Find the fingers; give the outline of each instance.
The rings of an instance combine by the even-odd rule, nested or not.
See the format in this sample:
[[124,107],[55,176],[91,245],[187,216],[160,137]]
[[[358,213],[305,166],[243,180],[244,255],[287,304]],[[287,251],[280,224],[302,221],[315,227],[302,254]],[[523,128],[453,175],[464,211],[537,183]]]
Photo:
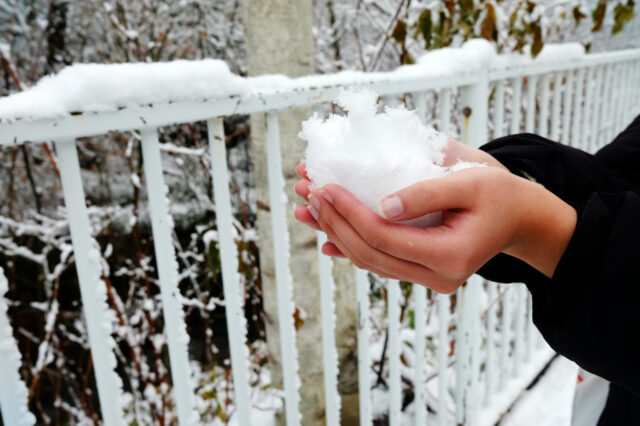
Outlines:
[[[300,221],[314,229],[318,231],[322,231],[322,230],[312,215],[307,205],[297,206],[294,212],[295,218]],[[322,253],[329,256],[344,258],[346,257],[337,247],[336,245],[329,241],[324,244],[322,248]]]
[[322,253],[328,256],[344,258],[347,258],[334,243],[330,242],[326,242],[322,247]]
[[306,163],[304,162],[300,162],[296,167],[296,174],[302,178],[308,180],[309,180],[306,170]]
[[318,223],[322,231],[326,233],[331,242],[328,242],[323,245],[322,252],[331,256],[330,252],[333,251],[333,247],[347,258],[351,260],[356,266],[362,269],[367,269],[381,276],[386,276],[383,271],[379,270],[375,267],[367,268],[357,260],[357,258],[351,250],[324,220],[319,216]]
[[[332,204],[335,209],[350,225],[368,245],[392,256],[431,267],[431,265],[422,261],[442,245],[432,244],[434,240],[431,236],[437,237],[441,233],[437,228],[429,229],[429,235],[425,230],[401,224],[390,223],[361,203],[350,193],[338,185],[325,185],[324,190],[330,195]],[[313,190],[314,194],[321,194],[320,190]]]
[[[464,249],[466,244],[465,233],[445,226],[422,229],[402,224],[391,223],[383,219],[377,214],[362,204],[351,194],[343,188],[337,185],[325,185],[324,190],[330,195],[332,207],[369,246],[390,256],[421,265],[444,276],[453,270],[456,277],[460,274],[455,271],[465,265],[458,265],[452,259],[459,258],[460,251]],[[322,194],[322,190],[313,190],[312,193],[318,197]],[[451,218],[456,213],[448,213]],[[323,220],[330,221],[325,216]],[[453,218],[454,224],[457,219]]]
[[456,209],[465,209],[472,206],[475,187],[473,181],[474,169],[465,170],[440,178],[422,181],[401,190],[381,200],[380,205],[380,211],[385,218],[395,221],[402,221],[421,217],[427,214],[443,210]]
[[[307,200],[310,190],[310,182],[308,179],[306,172],[306,164],[303,161],[296,166],[296,172],[302,179],[295,184],[294,189],[299,196]],[[320,230],[320,228],[306,206],[297,206],[294,213],[295,218],[316,230]]]
[[295,184],[294,189],[295,191],[298,195],[306,200],[308,197],[310,190],[310,185],[311,185],[310,181],[306,180],[300,180]]
[[[322,190],[313,191],[310,200],[319,213],[317,222],[340,250],[344,254],[352,260],[355,265],[363,269],[367,269],[384,276],[413,282],[426,284],[437,289],[452,285],[448,281],[421,264],[395,257],[370,245],[335,208]],[[379,216],[367,209],[373,215],[382,221]]]
[[314,229],[319,231],[321,230],[317,222],[310,212],[306,204],[301,206],[297,206],[294,211],[294,217],[301,222],[309,226]]
[[296,167],[296,174],[303,179],[295,183],[294,189],[297,194],[303,198],[307,199],[309,192],[309,188],[311,183],[308,177],[306,170],[306,162],[300,162]]

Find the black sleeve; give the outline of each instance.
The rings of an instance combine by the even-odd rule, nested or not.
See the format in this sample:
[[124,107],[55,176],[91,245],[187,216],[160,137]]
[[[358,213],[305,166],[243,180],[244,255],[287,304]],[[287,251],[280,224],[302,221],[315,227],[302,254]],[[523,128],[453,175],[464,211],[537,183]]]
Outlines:
[[561,144],[533,134],[525,133],[503,137],[492,141],[480,148],[493,156],[515,174],[536,181],[565,201],[584,202],[595,191],[617,192],[624,189],[617,180],[613,179],[609,171],[596,156],[566,145]]
[[625,189],[637,191],[640,190],[640,118],[638,115],[632,123],[609,144],[597,152],[595,156],[599,162],[619,184],[625,187]]
[[640,255],[637,250],[640,239],[640,194],[628,191],[620,193],[594,193],[578,211],[579,215],[575,232],[551,279],[538,276],[526,278],[526,283],[532,293],[534,322],[550,345],[559,353],[576,362],[584,368],[630,391],[640,398],[640,341],[637,336],[640,325]]
[[[513,173],[537,182],[570,204],[583,204],[594,191],[615,192],[621,190],[616,181],[611,178],[607,171],[593,155],[533,134],[526,133],[503,137],[490,142],[480,148],[493,156]],[[505,283],[510,282],[523,282],[527,278],[540,275],[537,271],[522,261],[504,254],[499,254],[484,265],[478,272],[482,276],[493,281]]]
[[[616,167],[623,168],[623,159],[615,154],[615,150],[602,150],[595,156],[531,135],[516,135],[491,142],[482,148],[494,156],[513,172],[524,177],[532,178],[573,206],[578,213],[577,227],[566,251],[559,263],[552,278],[548,279],[523,262],[503,254],[496,256],[478,272],[486,278],[501,282],[525,282],[532,293],[534,322],[552,347],[559,353],[575,361],[586,369],[640,397],[640,340],[636,335],[640,327],[640,254],[637,249],[640,239],[640,195],[636,191],[626,190],[634,176],[625,171],[611,172]],[[612,174],[624,172],[626,177]],[[627,145],[629,156],[633,148]]]

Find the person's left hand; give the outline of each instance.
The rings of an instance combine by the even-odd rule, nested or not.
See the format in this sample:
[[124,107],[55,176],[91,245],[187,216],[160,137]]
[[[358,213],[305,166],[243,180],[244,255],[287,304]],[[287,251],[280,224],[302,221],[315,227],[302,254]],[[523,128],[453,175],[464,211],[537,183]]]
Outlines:
[[[450,138],[447,146],[444,151],[445,157],[442,165],[445,167],[451,167],[461,160],[467,162],[473,162],[485,164],[490,167],[495,167],[503,170],[507,170],[502,164],[489,154],[481,150],[472,147],[454,139]],[[309,196],[311,183],[306,171],[306,164],[303,161],[296,166],[296,173],[302,178],[295,184],[295,192],[307,201]],[[316,230],[322,231],[317,222],[312,216],[305,205],[295,207],[295,218]],[[330,256],[341,257],[346,257],[330,240],[322,248],[323,253]]]
[[[526,262],[547,276],[551,276],[572,235],[576,220],[576,213],[574,209],[542,186],[514,175],[502,168],[486,167],[463,170],[444,177],[419,182],[392,195],[380,203],[386,219],[362,204],[344,188],[332,184],[305,192],[310,204],[295,211],[297,218],[326,233],[331,241],[323,247],[323,253],[334,256],[346,256],[359,268],[369,270],[382,276],[422,284],[444,293],[452,292],[492,257],[502,251]],[[423,216],[441,210],[444,223],[435,227],[422,229],[395,222]]]

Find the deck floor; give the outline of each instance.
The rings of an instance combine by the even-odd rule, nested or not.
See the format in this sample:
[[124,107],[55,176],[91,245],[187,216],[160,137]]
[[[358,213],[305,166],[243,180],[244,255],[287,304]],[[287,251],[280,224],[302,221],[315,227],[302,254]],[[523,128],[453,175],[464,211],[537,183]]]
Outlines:
[[571,426],[573,396],[577,380],[578,368],[576,364],[563,357],[557,357],[551,364],[547,370],[537,383],[523,394],[498,425],[503,426],[528,426],[532,425],[549,426]]

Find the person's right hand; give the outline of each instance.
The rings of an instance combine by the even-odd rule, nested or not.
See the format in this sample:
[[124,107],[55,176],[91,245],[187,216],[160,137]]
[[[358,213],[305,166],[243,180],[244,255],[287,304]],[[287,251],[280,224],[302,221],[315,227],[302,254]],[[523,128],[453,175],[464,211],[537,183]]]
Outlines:
[[[295,192],[307,201],[310,193],[310,187],[311,183],[306,172],[306,164],[302,162],[296,166],[296,173],[302,178],[295,185]],[[310,213],[306,205],[301,205],[296,207],[294,215],[295,214],[296,219],[304,223],[317,231],[321,231],[320,227],[317,222]],[[323,245],[322,252],[326,255],[337,257],[345,257],[343,253],[330,241]]]
[[[552,276],[558,263],[568,244],[576,224],[576,210],[540,185],[496,167],[485,167],[462,170],[440,178],[425,180],[405,188],[383,199],[380,205],[385,219],[358,201],[354,196],[339,185],[329,184],[310,192],[308,211],[332,242],[331,250],[337,249],[361,269],[366,269],[382,276],[424,285],[446,294],[453,291],[490,259],[499,253],[505,253],[524,261],[548,277]],[[441,225],[423,229],[398,223],[442,210],[443,220]]]
[[450,138],[447,146],[444,151],[445,157],[443,164],[444,167],[450,167],[455,165],[459,161],[485,164],[490,167],[497,167],[508,171],[499,161],[489,154],[479,149],[470,146],[454,139]]
[[[296,218],[329,236],[330,242],[322,246],[325,255],[347,257],[362,268],[371,270],[381,275],[427,285],[439,291],[451,291],[485,262],[499,252],[507,253],[526,262],[546,275],[551,276],[572,235],[576,220],[575,210],[543,187],[514,175],[489,155],[455,141],[451,141],[444,164],[453,165],[459,160],[485,163],[491,167],[464,170],[442,178],[419,182],[381,200],[382,209],[391,200],[403,208],[399,214],[390,214],[387,210],[384,219],[363,205],[348,192],[337,185],[330,185],[311,191],[304,163],[298,164],[297,173],[303,178],[295,185],[296,192],[312,204],[296,208]],[[443,224],[434,228],[420,229],[396,223],[439,210],[443,211]]]
[[[454,139],[450,138],[447,146],[444,151],[445,155],[443,166],[450,167],[454,165],[459,161],[472,162],[484,164],[490,167],[495,167],[507,170],[501,163],[489,154],[483,151],[465,144]],[[296,172],[302,179],[295,184],[295,192],[307,201],[310,190],[311,183],[306,171],[306,164],[303,161],[296,166]],[[311,215],[305,205],[295,207],[295,218],[316,230],[321,230],[317,222]],[[333,243],[329,242],[323,248],[323,253],[334,256],[345,257]]]

